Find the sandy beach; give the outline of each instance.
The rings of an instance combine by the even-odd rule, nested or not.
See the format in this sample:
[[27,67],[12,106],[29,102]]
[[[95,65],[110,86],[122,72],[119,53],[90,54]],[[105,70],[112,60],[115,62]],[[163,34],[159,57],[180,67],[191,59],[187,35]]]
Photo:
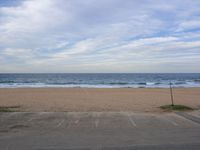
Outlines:
[[[0,91],[0,106],[21,106],[20,111],[58,111],[80,112],[95,111],[121,111],[144,112],[161,112],[159,106],[167,104],[170,104],[170,96],[169,89],[149,88],[120,88],[112,89],[78,88],[2,88]],[[181,104],[189,106],[193,108],[200,108],[200,88],[177,88],[173,90],[174,94],[175,104]]]

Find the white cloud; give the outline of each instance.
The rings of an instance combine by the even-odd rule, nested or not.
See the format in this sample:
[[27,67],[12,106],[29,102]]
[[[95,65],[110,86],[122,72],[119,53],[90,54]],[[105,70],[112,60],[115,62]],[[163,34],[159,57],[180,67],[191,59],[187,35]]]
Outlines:
[[197,18],[194,20],[188,20],[180,23],[177,30],[178,31],[190,30],[195,29],[200,29],[200,17],[198,18]]
[[[193,71],[199,71],[190,65],[192,58],[196,63],[200,65],[198,59],[200,54],[199,50],[200,46],[199,32],[197,31],[199,26],[198,15],[200,12],[198,8],[200,3],[187,0],[182,1],[178,0],[171,2],[163,0],[157,2],[146,0],[142,1],[136,0],[137,1],[128,0],[125,2],[121,0],[104,0],[100,1],[94,0],[88,0],[84,1],[72,0],[67,1],[63,0],[21,0],[18,5],[0,7],[0,63],[3,64],[0,68],[0,72],[12,71],[17,72],[85,72],[93,72],[97,71],[107,72],[111,67],[113,72],[121,71],[132,72],[142,71],[143,72],[148,71],[153,72],[157,70],[162,69],[162,65],[171,64],[170,62],[174,62],[182,63],[182,70],[189,71],[193,68]],[[194,32],[189,30],[195,30]]]

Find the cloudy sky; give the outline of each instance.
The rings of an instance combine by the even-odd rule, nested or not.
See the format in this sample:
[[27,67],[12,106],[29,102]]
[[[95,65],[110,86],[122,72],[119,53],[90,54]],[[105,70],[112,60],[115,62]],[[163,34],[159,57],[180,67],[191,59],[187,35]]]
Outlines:
[[200,0],[0,0],[0,73],[11,72],[77,72],[173,72],[200,72]]

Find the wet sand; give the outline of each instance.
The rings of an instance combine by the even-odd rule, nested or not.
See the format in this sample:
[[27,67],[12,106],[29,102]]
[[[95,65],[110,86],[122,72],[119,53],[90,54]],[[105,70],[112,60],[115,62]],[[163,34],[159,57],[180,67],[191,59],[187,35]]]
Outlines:
[[[121,111],[144,112],[161,112],[159,106],[163,105],[170,104],[170,94],[169,89],[155,88],[118,88],[108,89],[86,88],[2,88],[0,91],[0,106],[21,106],[20,111],[32,111],[36,112],[41,111],[60,111],[79,112],[96,111],[94,112],[109,111]],[[189,106],[193,108],[200,108],[200,88],[173,88],[175,104],[180,104]]]

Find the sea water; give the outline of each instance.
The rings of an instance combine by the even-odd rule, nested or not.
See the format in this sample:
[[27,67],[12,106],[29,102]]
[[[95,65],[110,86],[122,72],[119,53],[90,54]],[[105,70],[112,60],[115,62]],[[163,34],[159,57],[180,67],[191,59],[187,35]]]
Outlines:
[[200,87],[200,73],[64,73],[60,74],[54,73],[50,73],[48,74],[0,74],[0,88],[11,88],[34,87],[75,87],[98,88],[152,88],[156,87],[161,88],[168,88],[170,81],[174,87]]

